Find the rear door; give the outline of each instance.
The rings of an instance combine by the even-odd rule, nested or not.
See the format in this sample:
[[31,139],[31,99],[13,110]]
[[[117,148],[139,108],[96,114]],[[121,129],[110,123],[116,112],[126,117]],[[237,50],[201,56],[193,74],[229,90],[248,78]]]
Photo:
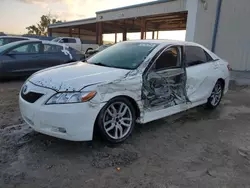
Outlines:
[[[186,76],[185,67],[183,63],[183,55],[182,57],[183,47],[181,46],[172,46],[167,48],[159,55],[155,61],[151,66],[143,75],[142,99],[143,101],[145,111],[157,111],[169,108],[170,112],[164,111],[164,114],[159,116],[164,117],[171,113],[171,107],[177,106],[185,103],[187,101],[185,88],[186,82]],[[175,111],[181,111],[181,109],[177,110]]]
[[62,64],[66,63],[71,61],[70,56],[70,54],[65,54],[63,51],[63,47],[59,45],[51,44],[43,44],[43,57],[44,61],[43,61],[41,66],[42,68],[46,68]]
[[31,42],[23,44],[22,44],[15,47],[9,51],[4,55],[5,57],[3,62],[2,63],[2,70],[4,70],[4,72],[9,73],[13,75],[26,75],[30,74],[39,70],[39,66],[38,66],[42,60],[40,56],[41,52],[41,42]]
[[76,39],[74,38],[62,38],[60,42],[66,44],[66,45],[71,47],[75,49],[80,51],[81,49],[81,43],[77,43]]
[[185,60],[187,76],[187,83],[186,88],[188,99],[192,102],[197,102],[201,101],[206,100],[208,99],[214,86],[215,81],[214,72],[214,67],[215,63],[211,56],[202,48],[198,46],[185,46]]

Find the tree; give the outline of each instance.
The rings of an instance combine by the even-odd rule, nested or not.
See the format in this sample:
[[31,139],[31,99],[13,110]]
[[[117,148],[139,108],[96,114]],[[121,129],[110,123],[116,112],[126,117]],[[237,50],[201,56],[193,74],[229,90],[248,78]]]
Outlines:
[[40,22],[35,25],[31,25],[31,26],[25,28],[28,30],[28,34],[33,34],[43,36],[47,36],[48,33],[47,32],[48,25],[56,23],[58,23],[62,22],[61,20],[57,20],[55,17],[50,14],[46,15],[42,15],[41,18]]

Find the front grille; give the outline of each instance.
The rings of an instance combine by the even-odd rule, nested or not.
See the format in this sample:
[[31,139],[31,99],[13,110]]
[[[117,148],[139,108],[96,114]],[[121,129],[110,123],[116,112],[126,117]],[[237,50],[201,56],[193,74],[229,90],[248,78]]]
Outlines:
[[39,98],[43,96],[44,94],[34,92],[30,92],[26,94],[22,94],[24,93],[22,91],[21,95],[24,100],[30,103],[32,103],[36,102]]

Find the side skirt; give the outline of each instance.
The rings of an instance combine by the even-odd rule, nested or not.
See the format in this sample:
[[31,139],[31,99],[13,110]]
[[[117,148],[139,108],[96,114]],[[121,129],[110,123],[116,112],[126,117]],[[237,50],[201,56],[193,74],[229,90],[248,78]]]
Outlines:
[[204,104],[207,103],[207,100],[203,100],[194,103],[190,103],[192,102],[185,103],[171,107],[164,109],[149,112],[145,112],[144,117],[139,120],[138,123],[142,123],[143,124],[159,119],[170,116],[171,115],[176,114],[180,112],[186,111],[187,110]]

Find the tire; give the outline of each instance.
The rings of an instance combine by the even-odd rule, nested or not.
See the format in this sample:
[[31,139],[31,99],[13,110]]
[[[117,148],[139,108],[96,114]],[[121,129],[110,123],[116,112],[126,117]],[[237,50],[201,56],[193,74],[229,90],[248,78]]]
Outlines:
[[224,88],[222,81],[218,80],[215,85],[211,94],[212,95],[208,98],[207,105],[206,103],[207,108],[211,109],[215,109],[220,103],[223,96],[223,92]]
[[97,126],[100,134],[102,138],[109,142],[113,144],[116,144],[124,142],[131,134],[135,125],[136,114],[133,106],[129,100],[123,97],[118,97],[111,99],[102,109],[97,118]]

